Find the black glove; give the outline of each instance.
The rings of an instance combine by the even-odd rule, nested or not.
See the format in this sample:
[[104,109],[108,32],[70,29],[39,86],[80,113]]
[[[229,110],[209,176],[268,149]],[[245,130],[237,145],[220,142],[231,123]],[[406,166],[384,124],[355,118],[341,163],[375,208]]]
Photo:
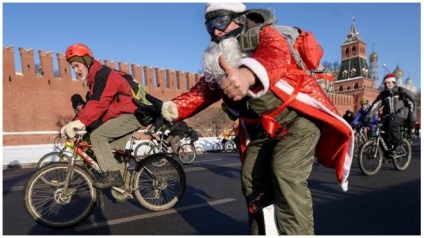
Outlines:
[[134,112],[134,114],[136,118],[140,123],[142,126],[146,127],[151,124],[152,124],[153,120],[154,120],[152,116],[148,113],[147,113],[142,110],[138,108]]
[[160,99],[154,97],[149,94],[146,94],[146,98],[150,103],[151,101],[152,105],[147,105],[140,101],[134,98],[132,99],[134,103],[138,108],[134,113],[134,114],[139,122],[144,126],[148,126],[148,125],[152,124],[155,119],[156,118],[161,116],[161,110],[163,103]]
[[149,105],[147,105],[133,98],[133,102],[139,107],[137,108],[145,112],[150,113],[153,117],[157,117],[161,115],[161,111],[163,103],[160,99],[156,98],[149,94],[146,94],[146,99],[153,104]]

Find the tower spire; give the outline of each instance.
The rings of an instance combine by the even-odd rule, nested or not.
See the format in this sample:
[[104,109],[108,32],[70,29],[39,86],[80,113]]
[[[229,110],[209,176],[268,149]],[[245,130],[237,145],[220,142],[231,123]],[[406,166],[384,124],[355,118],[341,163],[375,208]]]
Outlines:
[[352,24],[350,28],[350,30],[346,38],[345,43],[345,44],[348,43],[356,41],[361,41],[361,39],[355,25],[355,18],[353,15],[352,20]]

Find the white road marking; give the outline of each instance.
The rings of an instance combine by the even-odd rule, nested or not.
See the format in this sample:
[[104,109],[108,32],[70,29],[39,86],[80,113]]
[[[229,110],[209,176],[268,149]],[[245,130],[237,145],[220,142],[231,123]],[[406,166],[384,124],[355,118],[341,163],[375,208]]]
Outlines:
[[226,199],[222,199],[208,202],[199,204],[192,205],[179,208],[155,212],[139,215],[112,220],[104,222],[94,223],[93,224],[76,227],[75,226],[75,231],[81,231],[88,230],[96,228],[108,226],[135,221],[155,217],[162,216],[166,215],[180,212],[199,208],[209,206],[213,206],[231,202],[236,201],[236,199],[234,198],[224,198]]

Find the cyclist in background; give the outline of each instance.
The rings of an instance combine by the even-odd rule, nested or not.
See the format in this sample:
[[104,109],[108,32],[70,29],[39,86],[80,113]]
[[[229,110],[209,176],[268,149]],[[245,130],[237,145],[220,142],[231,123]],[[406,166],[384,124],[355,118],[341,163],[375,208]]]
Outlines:
[[382,129],[388,134],[387,142],[390,152],[389,154],[393,156],[402,152],[401,144],[402,142],[402,134],[400,128],[408,119],[410,128],[414,126],[416,121],[416,104],[412,93],[408,90],[402,87],[396,85],[396,79],[394,74],[389,74],[384,77],[384,85],[385,89],[378,95],[364,118],[364,122],[368,122],[371,118],[379,109],[383,107],[382,118],[388,118],[384,120]]
[[345,119],[348,124],[351,124],[355,117],[354,113],[352,111],[348,110],[347,109],[344,115],[343,114],[343,119]]
[[[370,107],[369,102],[368,100],[362,99],[361,102],[360,101],[362,107],[361,108],[356,115],[351,124],[353,128],[354,127],[358,126],[363,127],[367,126],[360,122],[362,122],[365,115],[366,115],[369,108]],[[373,117],[371,118],[370,122],[371,136],[373,136],[377,128],[377,123],[379,118],[378,113],[379,112],[375,112]]]
[[187,136],[190,140],[190,145],[191,143],[194,147],[194,142],[198,140],[198,134],[192,127],[188,127]]
[[185,135],[188,131],[188,126],[186,122],[184,121],[176,121],[178,122],[174,122],[163,134],[169,137],[166,140],[167,143],[170,144],[171,148],[172,148],[173,152],[177,153],[177,146],[179,141],[185,137]]

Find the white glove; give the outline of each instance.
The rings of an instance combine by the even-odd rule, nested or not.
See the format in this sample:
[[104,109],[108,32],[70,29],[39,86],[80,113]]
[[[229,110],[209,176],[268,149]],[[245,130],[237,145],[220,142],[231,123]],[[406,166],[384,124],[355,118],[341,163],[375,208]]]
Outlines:
[[170,132],[170,130],[166,130],[164,133],[164,135],[168,136]]
[[161,131],[157,131],[156,135],[157,134],[159,136],[163,133]]
[[74,121],[68,123],[68,124],[61,128],[61,135],[64,139],[67,135],[70,139],[71,138],[75,137],[75,131],[81,131],[85,130],[85,126],[80,120],[76,120]]

